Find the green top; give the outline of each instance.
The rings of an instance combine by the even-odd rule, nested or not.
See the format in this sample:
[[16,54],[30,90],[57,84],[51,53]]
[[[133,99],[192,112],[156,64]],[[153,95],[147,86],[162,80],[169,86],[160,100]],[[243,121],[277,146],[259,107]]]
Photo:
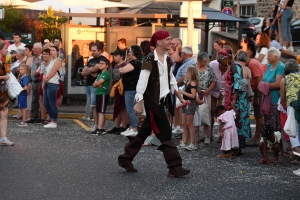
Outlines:
[[96,81],[100,81],[98,80],[102,79],[105,81],[103,82],[101,87],[97,87],[96,90],[96,95],[109,94],[109,87],[110,77],[110,73],[108,71],[104,71],[106,72],[100,73],[99,74],[96,79]]
[[[263,78],[263,81],[266,82],[272,83],[276,82],[276,76],[279,75],[284,75],[284,69],[285,65],[281,62],[279,62],[278,66],[271,71],[272,64],[269,64]],[[279,93],[279,89],[272,89],[270,90],[271,100],[271,104],[277,104],[278,102],[279,97],[280,97]]]
[[292,107],[295,109],[295,118],[298,124],[300,124],[300,91],[298,91],[297,94],[297,100],[291,102],[290,105]]

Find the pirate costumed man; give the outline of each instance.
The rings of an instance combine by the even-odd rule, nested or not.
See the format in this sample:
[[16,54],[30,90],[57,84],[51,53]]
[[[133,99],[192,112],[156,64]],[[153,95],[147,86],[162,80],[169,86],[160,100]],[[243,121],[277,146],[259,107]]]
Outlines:
[[191,171],[182,167],[182,159],[175,144],[172,140],[172,132],[165,110],[165,106],[171,105],[170,98],[166,98],[170,93],[170,89],[178,97],[183,104],[187,103],[178,92],[177,82],[172,72],[171,66],[173,64],[170,58],[165,52],[171,48],[171,38],[168,32],[163,30],[159,30],[154,33],[150,41],[149,45],[156,48],[153,53],[150,53],[143,62],[142,68],[137,86],[135,99],[137,103],[134,108],[135,113],[139,116],[142,112],[142,101],[144,101],[146,116],[138,133],[135,137],[128,137],[129,141],[126,145],[123,153],[118,158],[118,162],[121,167],[125,168],[127,172],[137,172],[132,163],[133,159],[140,150],[145,140],[151,133],[153,131],[162,144],[158,148],[158,150],[162,151],[169,170],[168,175],[170,177],[180,177],[187,174]]

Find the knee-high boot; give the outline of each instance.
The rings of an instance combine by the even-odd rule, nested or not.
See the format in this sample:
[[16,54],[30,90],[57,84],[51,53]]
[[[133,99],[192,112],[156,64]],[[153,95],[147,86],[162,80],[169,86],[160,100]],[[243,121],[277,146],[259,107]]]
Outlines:
[[119,165],[124,168],[125,168],[127,172],[137,172],[137,171],[133,166],[132,162],[134,158],[141,148],[143,143],[145,139],[136,136],[134,137],[128,137],[129,141],[126,145],[124,149],[124,153],[120,155],[119,154],[118,161]]
[[171,177],[178,177],[183,176],[189,173],[191,171],[188,169],[186,169],[182,167],[182,160],[175,143],[171,140],[161,143],[163,144],[158,147],[159,148],[157,149],[162,151],[166,162],[168,166],[169,171],[168,176]]

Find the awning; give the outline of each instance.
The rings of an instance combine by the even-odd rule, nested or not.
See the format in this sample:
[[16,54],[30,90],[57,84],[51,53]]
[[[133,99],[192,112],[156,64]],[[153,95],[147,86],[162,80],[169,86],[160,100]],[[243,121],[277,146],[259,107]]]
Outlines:
[[[179,18],[180,8],[180,2],[155,2],[151,1],[146,3],[145,3],[113,13],[58,13],[54,14],[57,16],[74,17],[90,17],[97,18],[95,17],[112,18],[135,18],[139,19],[143,18],[154,19],[174,19]],[[202,15],[206,15],[206,19],[194,19],[195,22],[199,21],[216,22],[239,22],[244,21],[243,19],[227,14],[215,9],[206,6],[202,6]]]

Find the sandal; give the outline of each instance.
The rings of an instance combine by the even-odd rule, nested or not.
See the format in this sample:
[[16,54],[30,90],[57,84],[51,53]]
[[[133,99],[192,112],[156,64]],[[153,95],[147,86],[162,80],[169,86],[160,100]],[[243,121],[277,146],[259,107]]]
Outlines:
[[300,166],[300,161],[299,161],[296,159],[289,162],[292,164],[299,164]]
[[151,146],[152,144],[151,143],[147,141],[148,142],[144,142],[143,146]]
[[235,156],[241,156],[242,154],[241,150],[239,149],[233,149],[232,151],[232,155]]
[[258,163],[261,164],[266,164],[267,162],[265,158],[262,158],[260,162]]
[[217,157],[221,159],[226,159],[227,158],[226,154],[221,153],[221,155],[220,153]]
[[248,140],[245,145],[247,146],[245,147],[255,147],[259,146],[259,141],[256,141],[256,142],[252,139],[250,140]]
[[234,158],[232,152],[230,152],[229,154],[228,152],[228,157],[229,159],[233,159]]
[[206,137],[204,137],[200,138],[197,142],[199,142],[197,143],[204,142],[205,138]]
[[279,163],[279,159],[277,158],[273,158],[274,162],[275,163]]

